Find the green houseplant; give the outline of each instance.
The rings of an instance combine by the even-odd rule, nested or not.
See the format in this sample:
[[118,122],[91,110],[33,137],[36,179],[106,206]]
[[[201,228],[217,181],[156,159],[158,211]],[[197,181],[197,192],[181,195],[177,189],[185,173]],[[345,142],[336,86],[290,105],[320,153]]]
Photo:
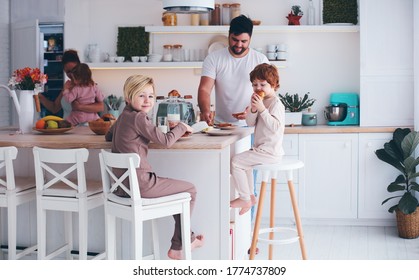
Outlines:
[[[406,238],[415,238],[419,236],[419,212],[417,209],[419,205],[418,200],[415,196],[415,192],[419,192],[419,184],[415,181],[419,174],[416,169],[419,163],[419,157],[415,157],[415,151],[419,143],[419,133],[408,128],[397,128],[393,134],[393,139],[384,144],[384,148],[380,149],[375,152],[378,158],[396,168],[401,173],[396,177],[395,181],[390,183],[387,187],[388,192],[397,194],[384,200],[382,204],[394,199],[398,199],[397,203],[387,210],[392,214],[395,210],[398,226],[400,236]],[[406,222],[411,228],[405,228],[408,226],[399,223]],[[409,232],[400,232],[404,230]]]
[[149,52],[150,37],[148,32],[146,32],[144,26],[140,26],[136,27],[118,27],[117,48],[117,53],[116,51],[117,56],[123,56],[127,59],[131,59],[131,56],[146,56]]
[[309,91],[302,97],[297,93],[293,94],[289,94],[288,92],[284,95],[278,94],[278,96],[284,106],[286,111],[285,118],[285,125],[289,125],[292,126],[297,125],[301,125],[302,121],[302,111],[309,109],[313,105],[316,100],[309,97]]
[[278,95],[286,110],[290,112],[301,112],[309,108],[314,104],[315,100],[316,99],[309,98],[309,92],[307,93],[302,97],[300,97],[298,93],[292,95],[287,92],[285,95],[278,94]]

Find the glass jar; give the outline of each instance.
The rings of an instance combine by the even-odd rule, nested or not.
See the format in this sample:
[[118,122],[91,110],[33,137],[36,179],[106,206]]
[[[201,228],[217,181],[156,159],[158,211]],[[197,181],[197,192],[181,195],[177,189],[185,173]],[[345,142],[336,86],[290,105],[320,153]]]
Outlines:
[[163,61],[168,62],[174,61],[173,60],[173,53],[172,49],[173,49],[172,45],[164,45],[163,48]]
[[222,25],[229,25],[231,20],[231,16],[230,7],[231,5],[227,3],[226,3],[222,5],[222,13],[221,11],[222,17]]
[[200,19],[200,15],[198,14],[193,14],[189,15],[191,16],[191,26],[198,26],[199,24]]
[[221,25],[221,9],[220,4],[214,4],[214,10],[212,11],[211,12],[210,24],[213,25]]
[[180,105],[178,99],[178,97],[174,96],[169,96],[168,100],[167,109],[167,120],[169,128],[170,131],[172,129],[181,121],[180,116]]
[[233,3],[233,5],[232,3],[230,7],[231,13],[231,20],[236,17],[240,16],[241,12],[241,5],[238,3]]
[[178,44],[177,44],[173,46],[173,61],[175,62],[179,62],[183,61],[183,52],[182,45]]
[[200,14],[200,23],[199,23],[200,25],[205,26],[209,25],[209,13],[204,13]]
[[177,17],[176,13],[166,12],[164,12],[162,16],[162,21],[164,26],[176,26],[177,24]]

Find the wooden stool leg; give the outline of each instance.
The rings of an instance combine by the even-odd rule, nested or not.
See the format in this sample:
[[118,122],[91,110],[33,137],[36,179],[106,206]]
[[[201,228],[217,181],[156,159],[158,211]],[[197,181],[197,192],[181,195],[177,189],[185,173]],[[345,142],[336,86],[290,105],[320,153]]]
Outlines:
[[255,256],[258,238],[262,213],[263,205],[266,189],[266,182],[262,181],[258,204],[255,221],[251,246],[249,260],[253,260]]
[[298,233],[300,246],[303,260],[307,259],[304,241],[304,237],[301,223],[299,211],[297,202],[294,189],[293,181],[289,179],[288,184],[289,189],[293,210],[295,219]]
[[[275,205],[276,185],[276,179],[272,179],[271,182],[271,191],[270,210],[270,228],[274,228],[275,226]],[[273,244],[269,244],[269,260],[272,260],[273,256]],[[269,239],[272,240],[274,239],[274,233],[272,230],[269,234]]]

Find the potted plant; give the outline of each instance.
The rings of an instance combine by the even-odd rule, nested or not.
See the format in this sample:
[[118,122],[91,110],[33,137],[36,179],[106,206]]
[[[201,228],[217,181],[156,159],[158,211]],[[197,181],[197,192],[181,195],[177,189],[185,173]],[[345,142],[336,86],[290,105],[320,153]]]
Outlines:
[[120,111],[120,107],[123,103],[123,97],[118,97],[112,94],[106,97],[105,96],[104,102],[107,108],[108,112],[108,113],[112,114],[115,118],[118,118],[119,116]]
[[397,194],[384,200],[382,204],[394,199],[398,199],[397,203],[387,210],[391,213],[396,212],[396,217],[399,236],[403,238],[415,238],[419,237],[419,219],[418,200],[415,196],[415,192],[419,192],[419,184],[415,181],[419,174],[415,169],[419,163],[419,157],[415,157],[415,150],[419,143],[419,133],[416,131],[412,131],[408,128],[397,128],[393,134],[393,139],[384,144],[384,148],[380,149],[375,152],[379,159],[393,166],[401,172],[394,181],[389,184],[387,188],[388,192]]
[[278,94],[279,97],[282,103],[285,107],[286,112],[285,119],[285,125],[301,125],[302,119],[302,111],[307,110],[313,105],[316,100],[309,97],[309,91],[301,98],[298,93],[294,94],[289,94],[288,92],[284,95]]
[[300,25],[300,19],[303,15],[303,11],[301,10],[301,6],[297,5],[294,5],[291,7],[291,11],[286,18],[289,20],[289,21],[288,25]]

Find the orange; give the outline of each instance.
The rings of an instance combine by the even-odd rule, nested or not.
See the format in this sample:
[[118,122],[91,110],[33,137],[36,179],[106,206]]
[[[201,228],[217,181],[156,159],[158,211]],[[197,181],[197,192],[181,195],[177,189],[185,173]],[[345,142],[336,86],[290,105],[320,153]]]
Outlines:
[[45,120],[40,119],[40,120],[37,121],[35,125],[36,128],[39,129],[44,129],[46,124]]

